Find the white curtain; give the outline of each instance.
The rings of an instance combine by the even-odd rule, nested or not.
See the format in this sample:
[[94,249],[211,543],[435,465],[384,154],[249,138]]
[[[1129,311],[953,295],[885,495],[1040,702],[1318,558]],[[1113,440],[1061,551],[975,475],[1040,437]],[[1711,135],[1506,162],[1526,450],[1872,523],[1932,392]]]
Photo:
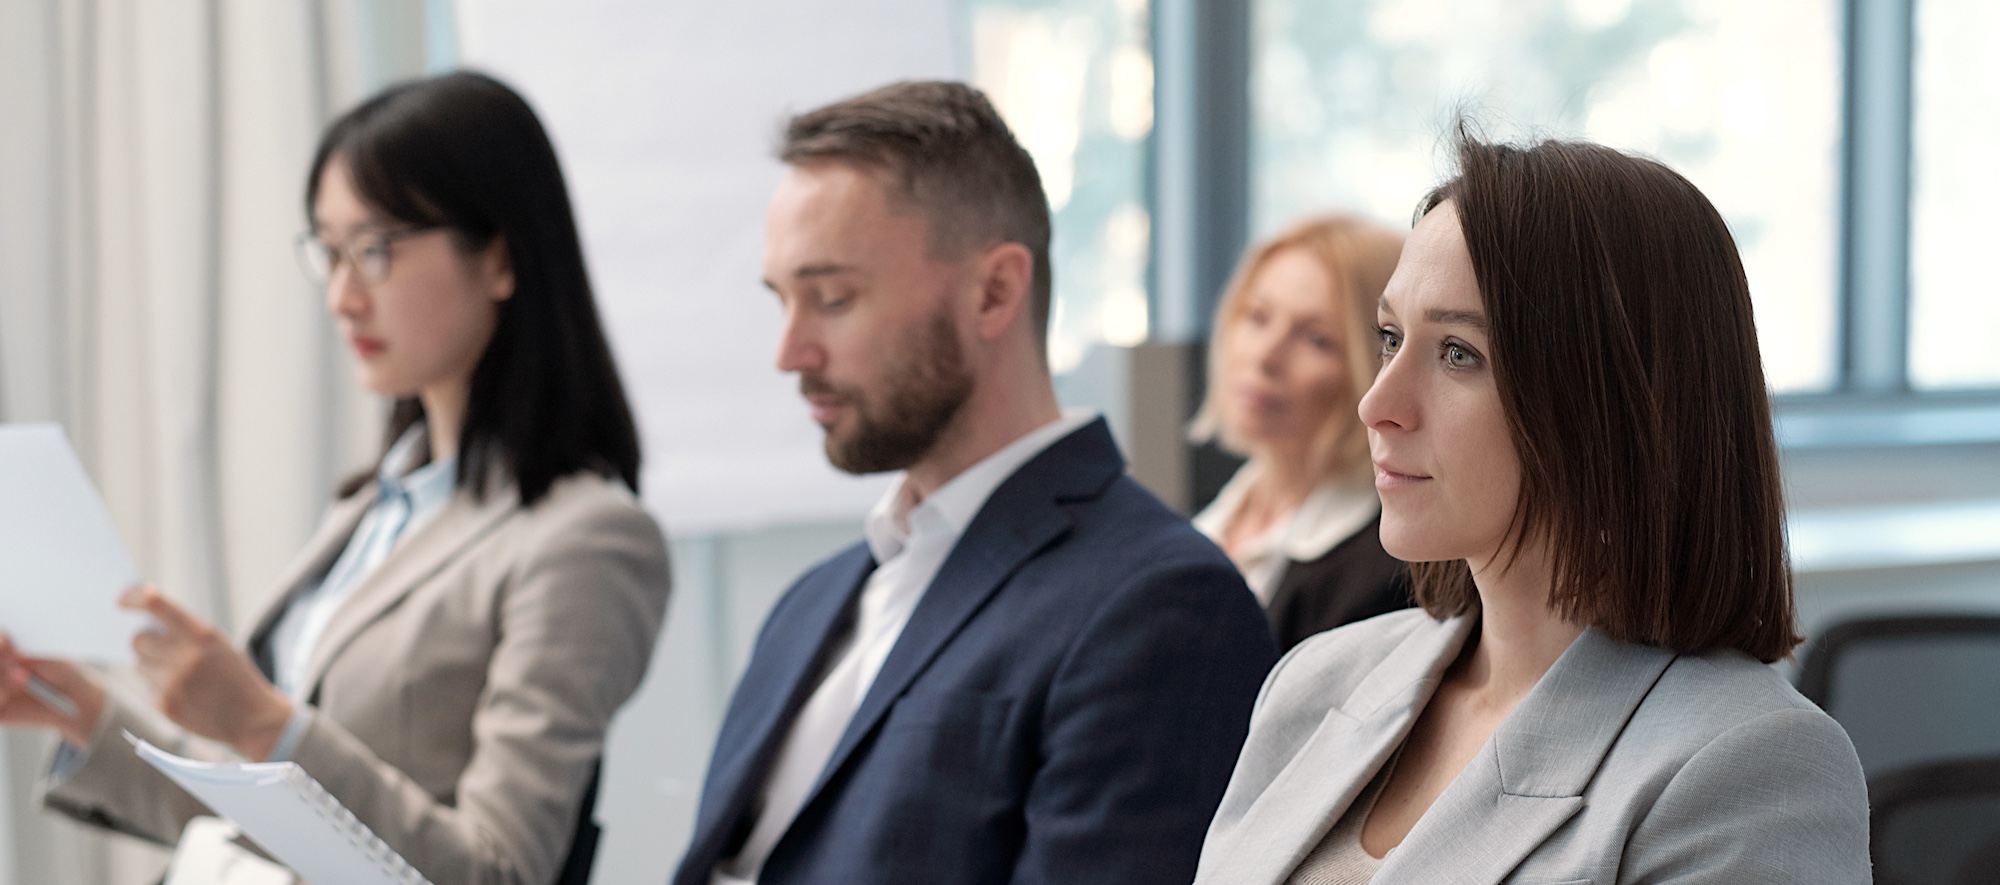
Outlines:
[[[320,129],[331,116],[385,84],[449,62],[449,4],[381,0],[0,0],[0,420],[62,422],[84,459],[147,577],[231,630],[241,628],[311,527],[337,477],[365,463],[378,441],[380,406],[356,387],[320,300],[295,267],[291,241],[302,228],[303,176]],[[4,737],[6,804],[0,807],[0,885],[139,883],[159,875],[163,854],[48,818],[31,801],[47,752],[46,738],[16,733]]]

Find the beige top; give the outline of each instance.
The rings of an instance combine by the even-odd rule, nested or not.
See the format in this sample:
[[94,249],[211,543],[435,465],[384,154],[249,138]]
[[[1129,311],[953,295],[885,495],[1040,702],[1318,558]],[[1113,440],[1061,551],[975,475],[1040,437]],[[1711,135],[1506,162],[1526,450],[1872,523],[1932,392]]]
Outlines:
[[1287,880],[1287,885],[1368,885],[1386,860],[1386,856],[1378,858],[1368,853],[1361,844],[1363,828],[1376,800],[1386,784],[1400,754],[1400,748],[1382,768],[1319,843],[1300,863]]

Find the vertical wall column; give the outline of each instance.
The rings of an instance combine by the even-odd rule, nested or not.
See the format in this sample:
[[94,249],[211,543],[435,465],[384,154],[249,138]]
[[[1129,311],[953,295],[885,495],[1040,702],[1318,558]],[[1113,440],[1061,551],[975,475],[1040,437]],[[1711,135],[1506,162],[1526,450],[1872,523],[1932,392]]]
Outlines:
[[1155,122],[1150,180],[1155,235],[1152,239],[1152,291],[1156,341],[1185,342],[1204,338],[1216,299],[1246,239],[1248,220],[1250,102],[1249,98],[1250,4],[1244,0],[1155,0],[1153,19],[1155,46]]
[[1843,388],[1856,393],[1896,393],[1908,390],[1907,376],[1912,102],[1913,0],[1848,0],[1846,28],[1847,60],[1844,156],[1847,174],[1843,205]]
[[1183,429],[1205,393],[1205,344],[1216,303],[1249,234],[1251,1],[1247,0],[1154,0],[1155,116],[1149,177],[1153,224],[1150,286],[1154,341],[1135,353],[1129,398],[1133,439],[1172,441],[1134,452],[1134,472],[1171,504],[1189,510],[1207,501],[1236,465],[1210,448],[1192,449],[1181,443]]

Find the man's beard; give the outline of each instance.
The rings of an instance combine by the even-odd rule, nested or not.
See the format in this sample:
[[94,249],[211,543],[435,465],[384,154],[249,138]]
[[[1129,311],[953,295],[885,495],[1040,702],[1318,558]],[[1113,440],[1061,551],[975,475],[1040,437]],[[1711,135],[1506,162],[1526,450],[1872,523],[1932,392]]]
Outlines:
[[949,314],[941,309],[930,324],[915,328],[898,349],[900,358],[890,363],[884,375],[885,390],[871,396],[853,386],[837,386],[809,374],[800,379],[802,395],[829,394],[837,396],[853,407],[856,428],[848,435],[839,435],[829,428],[824,441],[826,456],[835,467],[851,474],[866,474],[905,469],[928,453],[971,394],[974,385]]

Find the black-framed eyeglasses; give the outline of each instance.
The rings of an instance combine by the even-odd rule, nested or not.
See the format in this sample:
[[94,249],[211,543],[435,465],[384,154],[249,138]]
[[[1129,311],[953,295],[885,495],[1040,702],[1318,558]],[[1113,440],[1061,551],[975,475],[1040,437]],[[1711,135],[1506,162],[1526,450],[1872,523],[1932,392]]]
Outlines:
[[430,225],[391,231],[371,231],[362,233],[346,244],[335,246],[327,243],[311,232],[302,233],[297,240],[297,250],[302,269],[310,281],[319,286],[327,286],[334,272],[344,260],[366,285],[376,285],[386,280],[390,271],[394,243],[443,229],[445,225]]

